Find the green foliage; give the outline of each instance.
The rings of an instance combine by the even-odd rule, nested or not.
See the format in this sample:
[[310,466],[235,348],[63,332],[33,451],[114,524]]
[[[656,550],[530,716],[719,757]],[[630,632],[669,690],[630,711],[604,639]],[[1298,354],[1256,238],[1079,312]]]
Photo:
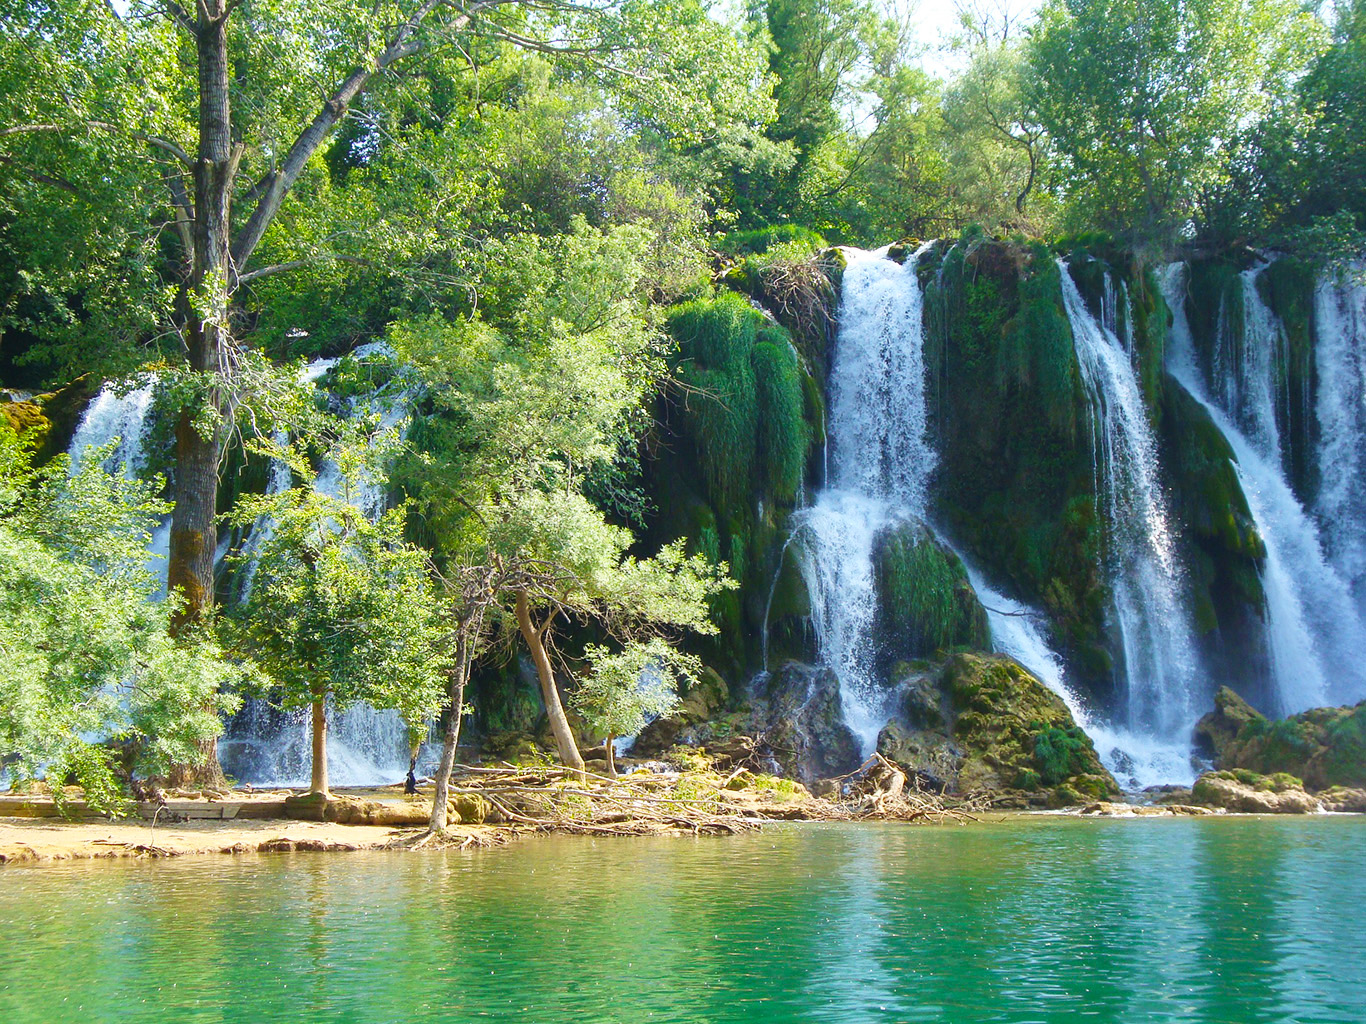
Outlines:
[[1082,224],[1107,228],[1145,245],[1165,245],[1194,213],[1199,199],[1227,179],[1228,167],[1221,157],[1221,147],[1267,111],[1277,93],[1321,43],[1322,25],[1296,0],[1048,0],[1030,42],[1030,59],[1035,80],[1039,122],[1048,132],[1057,155],[1053,168]]
[[918,526],[902,527],[879,540],[875,565],[879,610],[879,633],[887,639],[896,657],[923,657],[957,646],[988,647],[989,637],[985,613],[972,589],[961,561]]
[[[396,708],[414,725],[435,712],[441,703],[445,670],[450,656],[444,643],[445,627],[424,552],[402,541],[403,509],[395,509],[373,522],[352,503],[303,486],[276,494],[243,496],[228,518],[233,525],[248,526],[264,518],[274,523],[272,532],[256,552],[257,563],[249,596],[224,621],[224,634],[236,647],[250,653],[270,677],[263,689],[283,707],[300,707],[328,697],[341,709],[362,699],[379,708]],[[328,458],[338,466],[352,493],[361,486],[363,470],[383,447],[367,437],[343,438],[329,448]],[[304,469],[307,465],[305,450],[298,444],[271,453]]]
[[108,753],[94,748],[104,739],[133,742],[135,771],[163,773],[172,765],[202,762],[201,744],[222,732],[218,712],[234,710],[237,702],[223,691],[249,677],[249,670],[232,665],[209,637],[193,633],[173,640],[168,629],[175,601],[154,601],[160,585],[146,563],[147,542],[167,506],[155,498],[160,482],[144,483],[108,474],[100,466],[114,449],[95,452],[74,475],[65,455],[36,471],[28,466],[28,449],[8,430],[0,426],[0,649],[5,652],[6,671],[0,675],[0,757],[13,779],[35,778],[50,764],[54,776],[71,774],[86,790],[87,802],[96,810],[117,810]]
[[767,253],[775,244],[798,245],[809,255],[827,247],[827,242],[819,233],[802,225],[789,223],[727,233],[716,242],[717,251],[728,255],[745,256]]
[[600,645],[591,645],[584,651],[593,668],[569,699],[594,732],[609,738],[635,734],[652,718],[670,713],[678,704],[677,689],[699,678],[702,664],[696,657],[682,653],[657,638],[648,641],[631,643],[616,653]]
[[1076,774],[1085,773],[1094,756],[1091,742],[1081,729],[1074,727],[1065,729],[1051,726],[1039,732],[1034,739],[1033,752],[1034,761],[1040,781],[1047,786],[1053,786]]

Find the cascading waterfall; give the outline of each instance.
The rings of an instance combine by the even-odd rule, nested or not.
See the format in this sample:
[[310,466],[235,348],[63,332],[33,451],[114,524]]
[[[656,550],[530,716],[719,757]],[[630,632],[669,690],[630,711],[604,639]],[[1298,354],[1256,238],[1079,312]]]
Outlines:
[[[226,772],[252,785],[307,785],[312,737],[307,713],[284,714],[254,699],[231,722],[220,746],[220,757]],[[396,710],[379,710],[360,702],[339,712],[329,710],[328,769],[333,786],[360,786],[399,781],[407,771],[410,752],[408,727]],[[386,497],[382,482],[365,480],[355,492],[348,491],[340,470],[332,463],[324,463],[312,485],[318,492],[337,498],[345,498],[372,518],[383,513]],[[381,430],[400,427],[410,414],[414,392],[402,387],[393,396],[373,396],[348,403],[345,416],[378,415]],[[273,533],[273,523],[265,518],[254,525],[241,551],[246,556],[238,599],[248,598],[258,553]],[[276,495],[294,486],[290,467],[278,461],[271,466],[267,492]],[[301,371],[301,382],[317,382],[340,361],[336,359],[316,359]],[[359,360],[375,354],[393,354],[384,343],[372,343],[358,348],[351,354]],[[277,443],[289,440],[280,434]]]
[[[287,714],[251,699],[229,724],[220,745],[220,759],[228,774],[251,785],[306,785],[309,779],[310,733],[306,713]],[[409,752],[408,728],[397,713],[360,704],[329,714],[328,760],[333,785],[358,786],[399,781],[407,771]],[[74,471],[81,466],[89,448],[99,448],[118,438],[118,445],[105,464],[106,470],[134,477],[147,466],[147,446],[153,424],[155,381],[123,394],[106,385],[89,404],[81,418],[68,449]],[[413,394],[402,387],[392,397],[351,402],[346,414],[353,416],[378,414],[381,428],[397,427],[409,415]],[[240,550],[246,557],[237,599],[244,600],[249,595],[256,554],[271,534],[272,524],[264,520],[253,527]],[[158,576],[165,594],[170,525],[169,516],[154,530],[149,546],[149,568]],[[383,511],[385,496],[381,483],[367,481],[350,500],[371,516]],[[325,493],[340,497],[343,489],[336,466],[325,465],[313,485]],[[294,483],[288,467],[279,462],[271,466],[267,492],[280,494]],[[338,363],[337,359],[317,359],[303,369],[300,380],[314,383]],[[356,349],[357,359],[385,350],[378,343]],[[220,557],[227,552],[226,543],[220,546]]]
[[[1244,275],[1245,307],[1253,311],[1251,322],[1259,323],[1246,344],[1266,346],[1271,354],[1245,354],[1236,364],[1225,364],[1226,371],[1241,377],[1236,383],[1223,382],[1212,397],[1196,364],[1192,334],[1185,311],[1186,265],[1174,263],[1163,270],[1163,291],[1174,318],[1166,365],[1170,373],[1207,411],[1234,451],[1236,472],[1267,554],[1261,577],[1265,594],[1267,638],[1278,710],[1285,715],[1333,701],[1354,701],[1366,695],[1366,673],[1361,664],[1361,653],[1366,650],[1366,629],[1346,581],[1327,559],[1316,525],[1296,496],[1286,475],[1279,434],[1274,431],[1275,337],[1284,333],[1256,294],[1256,274]],[[1330,379],[1344,370],[1334,362]]]
[[[68,448],[73,474],[83,466],[90,450],[102,448],[117,439],[117,445],[104,464],[106,472],[123,474],[130,479],[136,478],[147,466],[147,444],[150,434],[156,382],[150,381],[135,389],[122,394],[106,384],[84,410]],[[170,537],[170,517],[166,516],[153,530],[148,546],[147,568],[159,582],[161,596],[165,597]]]
[[798,562],[810,597],[819,658],[839,676],[844,718],[867,756],[876,747],[877,734],[889,717],[890,691],[877,682],[873,630],[877,609],[874,558],[877,537],[896,524],[924,516],[929,477],[937,458],[928,438],[923,343],[923,295],[915,270],[920,251],[899,264],[887,258],[885,249],[871,253],[846,248],[839,327],[830,374],[829,467],[826,482],[813,504],[795,514]]
[[1366,262],[1332,269],[1318,280],[1315,295],[1315,348],[1317,368],[1316,414],[1320,433],[1315,458],[1319,482],[1314,512],[1322,526],[1328,558],[1353,591],[1359,615],[1366,619]]
[[1186,745],[1194,723],[1201,676],[1175,531],[1161,483],[1157,447],[1132,362],[1121,341],[1091,313],[1064,263],[1060,263],[1064,307],[1071,326],[1084,385],[1093,409],[1097,492],[1107,526],[1108,570],[1126,685],[1128,730],[1176,746]]

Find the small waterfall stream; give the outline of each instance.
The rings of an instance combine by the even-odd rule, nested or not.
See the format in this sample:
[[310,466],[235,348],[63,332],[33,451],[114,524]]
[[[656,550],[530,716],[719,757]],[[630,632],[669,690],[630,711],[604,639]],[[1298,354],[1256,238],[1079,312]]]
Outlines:
[[1366,263],[1357,263],[1326,272],[1319,280],[1315,294],[1315,349],[1317,369],[1316,415],[1320,434],[1315,457],[1319,483],[1314,513],[1322,525],[1327,556],[1352,589],[1360,616],[1366,619]]
[[[252,785],[308,785],[311,750],[310,724],[306,711],[287,715],[258,700],[249,700],[227,729],[220,745],[220,757],[227,773]],[[401,781],[407,770],[410,749],[407,725],[396,711],[377,709],[360,702],[339,712],[329,710],[328,769],[333,786],[362,786]],[[342,412],[349,418],[377,415],[381,431],[401,427],[410,415],[414,393],[400,381],[392,394],[382,392],[348,401]],[[367,480],[349,496],[339,468],[330,462],[321,466],[312,486],[322,494],[347,499],[373,519],[384,512],[387,497],[382,482]],[[239,600],[248,598],[258,553],[273,533],[273,524],[265,518],[255,524],[242,547],[247,559],[242,571]],[[277,461],[272,465],[267,486],[268,493],[278,494],[294,486],[290,467]],[[317,359],[300,371],[300,381],[314,384],[339,363],[337,359]],[[351,355],[357,359],[393,353],[383,342],[359,346]],[[289,438],[277,434],[276,441],[284,444]]]
[[[155,381],[150,381],[123,395],[106,384],[84,410],[68,447],[72,473],[79,472],[92,449],[99,449],[117,439],[117,447],[102,467],[109,473],[121,473],[130,479],[136,478],[146,467],[155,395]],[[148,546],[147,568],[159,582],[161,596],[165,597],[167,577],[171,519],[167,515],[153,530]]]
[[[1366,647],[1366,630],[1347,583],[1327,557],[1315,523],[1297,497],[1286,475],[1279,434],[1274,431],[1275,338],[1284,333],[1256,294],[1256,272],[1245,274],[1242,281],[1253,328],[1246,345],[1266,346],[1272,355],[1246,355],[1236,363],[1224,364],[1225,372],[1240,376],[1238,382],[1221,382],[1212,397],[1198,368],[1190,326],[1185,311],[1186,267],[1175,263],[1164,270],[1163,288],[1173,319],[1167,366],[1170,373],[1207,411],[1234,451],[1236,472],[1267,553],[1262,578],[1266,602],[1267,637],[1278,709],[1284,715],[1333,701],[1351,701],[1366,696],[1366,672],[1360,658]],[[1344,371],[1336,362],[1330,378]],[[1236,403],[1238,412],[1222,403]]]
[[844,717],[866,756],[875,749],[877,734],[889,717],[890,688],[881,686],[876,676],[873,628],[877,609],[874,563],[875,542],[886,528],[924,516],[929,477],[937,458],[928,438],[923,350],[923,294],[914,269],[923,249],[899,264],[887,257],[885,248],[872,253],[847,248],[839,326],[830,372],[829,466],[827,481],[812,503],[793,517],[798,561],[810,597],[819,658],[839,676]]
[[1114,619],[1122,650],[1129,730],[1165,743],[1187,745],[1191,729],[1205,702],[1199,690],[1202,680],[1174,527],[1161,481],[1157,446],[1132,361],[1121,340],[1091,313],[1065,264],[1060,263],[1064,307],[1071,326],[1083,381],[1094,412],[1097,493],[1107,527],[1108,573],[1114,600]]

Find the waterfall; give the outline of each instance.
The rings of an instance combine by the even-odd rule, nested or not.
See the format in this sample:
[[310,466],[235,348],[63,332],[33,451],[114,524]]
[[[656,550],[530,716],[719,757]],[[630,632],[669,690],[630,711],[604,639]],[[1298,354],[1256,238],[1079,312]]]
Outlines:
[[924,516],[930,474],[937,461],[928,437],[923,350],[923,295],[915,270],[923,248],[900,265],[887,258],[885,249],[872,253],[847,248],[839,326],[831,367],[828,476],[814,503],[793,516],[798,563],[811,599],[811,617],[820,660],[838,675],[844,719],[860,743],[865,757],[875,749],[878,732],[889,718],[891,691],[878,681],[873,630],[877,609],[874,558],[876,540],[887,528]]
[[1315,291],[1315,350],[1317,369],[1316,414],[1320,433],[1315,458],[1319,483],[1314,513],[1322,525],[1329,560],[1352,589],[1360,616],[1366,617],[1366,262],[1332,269],[1321,276]]
[[[220,746],[220,759],[230,775],[254,785],[307,785],[311,737],[307,714],[284,715],[258,700],[250,700],[231,722]],[[362,702],[338,712],[329,710],[328,765],[332,785],[362,786],[400,781],[407,772],[409,753],[408,728],[396,710],[378,710]],[[328,461],[321,467],[312,485],[318,492],[336,498],[345,498],[373,519],[383,513],[387,497],[381,480],[367,480],[350,493],[338,467]],[[373,394],[346,402],[342,411],[347,418],[377,415],[380,430],[400,427],[410,415],[415,394],[401,379],[394,395]],[[248,599],[259,553],[274,531],[274,524],[265,517],[254,525],[243,546],[244,564],[239,600]],[[266,493],[279,494],[291,488],[294,483],[290,467],[277,460],[271,466]],[[315,383],[340,362],[336,359],[317,359],[300,370],[300,382]],[[393,353],[383,342],[359,346],[351,355],[357,359]],[[278,444],[287,444],[288,436],[282,433],[275,437]]]
[[1256,282],[1268,264],[1262,264],[1240,273],[1240,301],[1236,316],[1230,311],[1227,295],[1221,304],[1212,361],[1212,390],[1219,406],[1238,426],[1241,433],[1262,453],[1283,459],[1280,423],[1288,420],[1288,413],[1283,409],[1278,417],[1277,398],[1287,393],[1280,375],[1287,362],[1288,341],[1280,320],[1261,297]]
[[1195,698],[1200,675],[1196,648],[1173,524],[1161,483],[1156,443],[1131,359],[1120,340],[1091,314],[1065,264],[1060,262],[1064,306],[1072,331],[1083,381],[1094,413],[1094,445],[1097,494],[1107,527],[1107,569],[1114,602],[1114,618],[1122,650],[1129,730],[1175,745],[1186,743],[1197,716]]
[[[148,464],[147,446],[153,422],[155,381],[150,381],[135,389],[121,395],[108,384],[104,385],[82,414],[68,447],[72,474],[78,472],[85,463],[91,449],[99,449],[117,439],[117,446],[102,466],[108,473],[121,473],[129,479],[136,479]],[[159,581],[159,596],[164,598],[166,591],[171,519],[167,515],[154,527],[148,546],[147,570]]]
[[994,651],[1012,657],[1062,699],[1077,725],[1091,738],[1104,765],[1124,788],[1132,792],[1163,784],[1191,784],[1195,778],[1188,741],[1170,741],[1121,728],[1094,714],[1068,682],[1065,662],[1048,638],[1046,614],[993,590],[978,569],[964,559],[969,579],[987,614]]
[[[1366,650],[1366,629],[1346,583],[1325,555],[1317,527],[1296,496],[1286,476],[1279,434],[1273,432],[1275,388],[1268,382],[1276,370],[1270,355],[1245,353],[1237,363],[1223,365],[1223,372],[1240,378],[1235,382],[1220,380],[1212,396],[1196,364],[1193,340],[1185,309],[1186,265],[1172,264],[1163,271],[1163,290],[1174,319],[1168,353],[1168,371],[1207,411],[1234,451],[1236,472],[1267,554],[1261,576],[1266,600],[1266,631],[1278,711],[1286,715],[1333,700],[1350,701],[1366,696],[1366,673],[1361,664],[1361,653]],[[1283,332],[1279,324],[1269,324],[1248,334],[1269,349]],[[1243,289],[1255,296],[1245,299],[1245,308],[1265,307],[1256,296],[1255,273],[1243,277]],[[1262,382],[1251,377],[1249,366],[1266,375]],[[1330,378],[1343,371],[1336,364]]]

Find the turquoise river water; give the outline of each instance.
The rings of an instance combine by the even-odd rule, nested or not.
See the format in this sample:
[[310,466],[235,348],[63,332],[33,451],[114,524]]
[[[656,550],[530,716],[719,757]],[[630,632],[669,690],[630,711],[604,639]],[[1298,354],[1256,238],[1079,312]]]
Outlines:
[[1366,1015],[1366,817],[1252,818],[1105,820],[1035,817],[975,826],[783,825],[728,839],[535,839],[498,850],[439,854],[268,855],[0,869],[0,1022],[475,1022],[986,1022],[1362,1022]]

